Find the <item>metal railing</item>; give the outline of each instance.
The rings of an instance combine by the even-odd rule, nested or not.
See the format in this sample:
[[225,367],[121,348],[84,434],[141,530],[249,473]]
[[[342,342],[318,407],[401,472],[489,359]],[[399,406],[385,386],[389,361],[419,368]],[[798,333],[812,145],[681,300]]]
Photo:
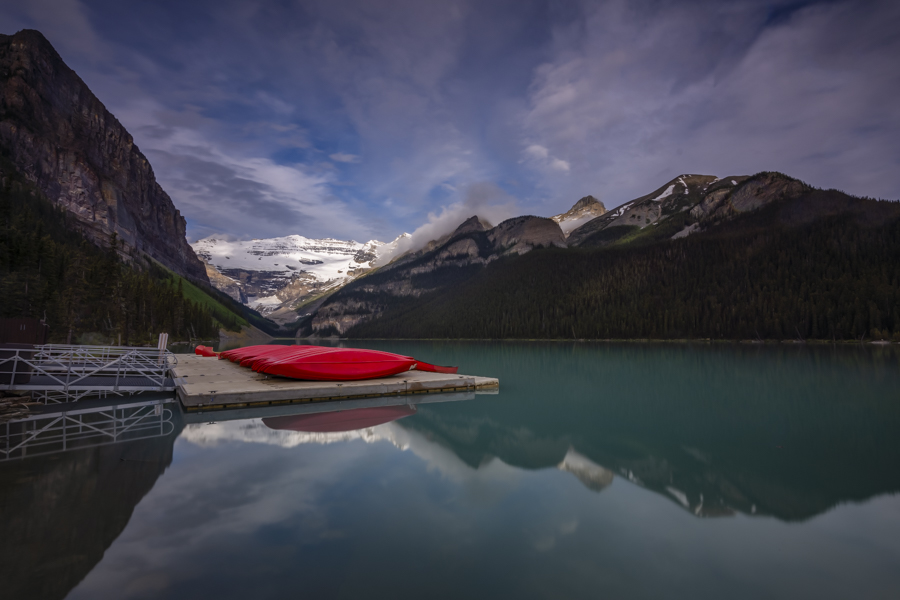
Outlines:
[[156,400],[125,403],[115,405],[35,415],[0,424],[0,462],[67,451],[76,449],[100,446],[128,441],[166,436],[174,432],[173,411],[166,405],[174,405],[175,399]]
[[88,394],[95,394],[152,391],[174,391],[175,385],[169,374],[169,369],[177,364],[177,356],[165,349],[140,347],[84,346],[51,344],[29,348],[0,348],[0,390],[28,390],[41,392],[47,401],[55,392],[72,400]]

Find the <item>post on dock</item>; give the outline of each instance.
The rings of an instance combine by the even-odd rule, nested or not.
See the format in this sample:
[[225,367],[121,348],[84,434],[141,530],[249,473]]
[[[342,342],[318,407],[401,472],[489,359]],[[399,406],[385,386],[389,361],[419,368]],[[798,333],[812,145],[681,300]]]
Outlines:
[[164,364],[165,360],[165,356],[168,340],[168,333],[160,333],[158,341],[159,359],[159,364]]

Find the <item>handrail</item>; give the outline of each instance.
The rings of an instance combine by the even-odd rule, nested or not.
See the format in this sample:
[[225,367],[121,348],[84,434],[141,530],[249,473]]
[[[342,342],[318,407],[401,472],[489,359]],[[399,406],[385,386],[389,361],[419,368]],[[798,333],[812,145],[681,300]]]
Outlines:
[[117,392],[126,387],[127,391],[152,390],[163,390],[171,388],[168,371],[177,364],[177,357],[166,349],[145,347],[86,346],[50,344],[24,348],[0,348],[0,390],[48,390],[68,392],[73,389]]

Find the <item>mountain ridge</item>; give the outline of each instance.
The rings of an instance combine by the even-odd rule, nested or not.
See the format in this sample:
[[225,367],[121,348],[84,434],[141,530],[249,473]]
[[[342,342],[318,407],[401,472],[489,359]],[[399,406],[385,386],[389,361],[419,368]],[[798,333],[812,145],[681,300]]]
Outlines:
[[[419,259],[434,263],[424,272],[377,272],[336,292],[317,309],[308,332],[366,337],[562,338],[707,337],[731,336],[750,337],[800,337],[891,335],[900,329],[900,301],[875,268],[859,270],[854,252],[871,257],[871,265],[883,265],[900,283],[900,270],[885,261],[884,252],[895,252],[900,265],[900,249],[894,247],[900,204],[852,197],[835,190],[819,190],[780,173],[764,172],[755,175],[725,178],[684,174],[646,195],[595,218],[573,231],[564,245],[518,256],[506,254],[489,261],[437,265],[436,257],[450,253],[466,239],[448,240]],[[848,306],[835,295],[850,293],[849,280],[860,289],[869,289],[878,300],[870,318],[857,300]],[[762,301],[784,306],[800,320],[794,327],[752,311],[762,310]],[[803,263],[806,288],[790,288],[800,278],[787,275],[785,261]],[[822,257],[843,280],[830,284],[819,266],[810,262],[812,256]],[[758,271],[747,255],[748,249],[761,253],[773,272]],[[716,289],[710,308],[688,298],[704,289]],[[701,278],[700,265],[709,265],[730,288]],[[723,320],[719,330],[682,319],[696,319],[709,309],[709,320]],[[588,329],[563,315],[581,310],[593,323]],[[735,323],[722,310],[736,299],[742,307]],[[660,269],[671,260],[685,280],[673,279]],[[739,269],[751,269],[757,279],[748,281],[734,279]],[[668,300],[652,300],[673,295],[665,289],[646,287],[649,280],[679,291]],[[829,236],[850,237],[846,247],[832,248]],[[724,256],[720,262],[700,253],[700,247]],[[678,315],[668,316],[665,302],[677,302]],[[825,322],[826,314],[842,315],[840,322]],[[812,289],[822,296],[814,302],[807,298]],[[606,317],[602,302],[613,302]],[[610,314],[625,320],[613,326]],[[767,281],[765,290],[756,288],[759,281]],[[684,281],[693,281],[693,288],[683,288]],[[759,323],[756,329],[747,329],[754,319]]]
[[[418,296],[446,285],[440,275],[451,271],[450,280],[458,280],[460,272],[471,273],[504,256],[525,254],[535,248],[566,247],[565,236],[557,223],[550,218],[531,216],[522,216],[509,219],[488,230],[478,227],[461,227],[437,244],[430,244],[418,251],[405,254],[379,270],[346,286],[334,294],[319,307],[309,324],[314,332],[334,330],[341,333],[388,308],[392,298]],[[359,295],[369,296],[366,300],[360,301]],[[473,222],[473,216],[463,224]]]

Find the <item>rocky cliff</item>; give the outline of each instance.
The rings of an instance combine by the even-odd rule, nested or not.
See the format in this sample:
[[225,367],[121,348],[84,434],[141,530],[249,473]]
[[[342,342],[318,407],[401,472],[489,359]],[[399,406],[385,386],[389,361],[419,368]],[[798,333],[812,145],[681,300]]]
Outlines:
[[87,236],[98,245],[107,246],[113,233],[124,243],[123,255],[127,257],[132,251],[145,253],[176,272],[208,283],[207,271],[185,239],[185,220],[156,180],[149,162],[134,143],[133,138],[83,82],[64,62],[48,41],[38,31],[24,30],[10,36],[0,34],[0,150],[26,178],[33,182],[52,200],[73,214]]

